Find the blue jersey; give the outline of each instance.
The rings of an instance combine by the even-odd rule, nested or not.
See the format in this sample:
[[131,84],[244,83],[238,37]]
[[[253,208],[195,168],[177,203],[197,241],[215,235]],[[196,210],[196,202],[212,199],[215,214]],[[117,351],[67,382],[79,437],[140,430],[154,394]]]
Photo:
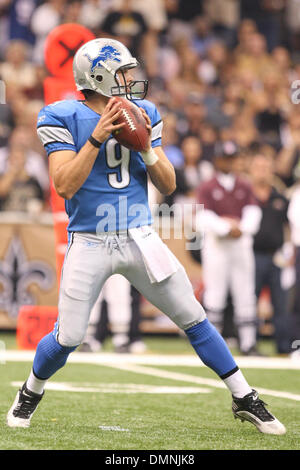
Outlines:
[[[120,145],[111,135],[102,145],[89,176],[81,187],[70,200],[64,201],[69,220],[68,231],[89,232],[96,233],[108,231],[124,230],[153,223],[148,203],[147,180],[147,170],[140,154]],[[71,150],[78,153],[93,132],[101,116],[86,105],[83,101],[71,100],[65,100],[54,103],[43,108],[39,114],[37,128],[38,134],[49,156],[52,152],[63,150]],[[152,122],[152,147],[161,146],[162,123],[161,118],[154,104],[146,100],[140,100],[135,102],[139,106],[145,109]]]

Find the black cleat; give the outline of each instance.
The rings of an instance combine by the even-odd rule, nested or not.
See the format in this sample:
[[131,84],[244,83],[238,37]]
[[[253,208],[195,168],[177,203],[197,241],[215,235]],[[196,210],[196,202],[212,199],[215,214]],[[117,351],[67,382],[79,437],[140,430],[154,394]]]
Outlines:
[[7,425],[10,427],[29,427],[31,418],[44,394],[39,395],[31,391],[26,388],[26,381],[18,392],[16,396],[15,400],[7,415]]
[[233,396],[232,409],[234,417],[239,419],[243,422],[244,421],[248,421],[256,426],[259,431],[266,434],[272,434],[281,435],[286,433],[286,430],[283,424],[278,421],[265,407],[266,403],[263,402],[259,397],[258,393],[254,390],[242,398],[237,398]]

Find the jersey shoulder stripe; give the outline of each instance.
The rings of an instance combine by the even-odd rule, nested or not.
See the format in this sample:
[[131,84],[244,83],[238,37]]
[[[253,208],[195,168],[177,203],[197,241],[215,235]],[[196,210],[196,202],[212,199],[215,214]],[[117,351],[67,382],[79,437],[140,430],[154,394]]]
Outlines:
[[72,135],[69,130],[62,126],[49,125],[45,125],[38,127],[37,132],[39,138],[44,146],[50,143],[57,142],[70,144],[75,145]]
[[152,126],[152,142],[162,137],[162,134],[163,124],[162,120],[161,120],[156,123],[156,124]]
[[72,150],[76,151],[76,145],[72,133],[72,122],[74,122],[74,117],[78,108],[78,104],[77,100],[62,100],[46,106],[41,110],[38,116],[37,127],[37,133],[39,138],[46,150],[48,155],[53,151],[62,150]]
[[156,123],[152,125],[152,129],[153,129],[157,126],[162,124],[162,120],[160,118],[160,120],[156,122]]

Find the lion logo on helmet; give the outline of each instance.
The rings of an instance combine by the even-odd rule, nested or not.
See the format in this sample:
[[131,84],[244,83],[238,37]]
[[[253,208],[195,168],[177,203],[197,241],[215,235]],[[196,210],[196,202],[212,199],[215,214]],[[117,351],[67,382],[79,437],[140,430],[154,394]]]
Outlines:
[[121,54],[113,47],[109,45],[105,45],[99,52],[99,55],[94,58],[92,58],[87,54],[85,54],[85,55],[91,63],[91,72],[93,73],[96,67],[101,67],[101,61],[106,62],[104,61],[111,60],[118,62],[122,61],[118,58]]

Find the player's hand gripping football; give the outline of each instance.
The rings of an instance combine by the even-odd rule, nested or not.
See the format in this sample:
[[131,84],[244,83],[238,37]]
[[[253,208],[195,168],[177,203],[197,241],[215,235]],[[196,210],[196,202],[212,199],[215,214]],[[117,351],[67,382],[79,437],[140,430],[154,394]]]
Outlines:
[[112,98],[108,102],[92,134],[95,139],[100,142],[103,142],[113,133],[126,125],[124,123],[116,124],[113,123],[117,120],[121,113],[121,105],[116,99]]
[[149,135],[148,144],[145,148],[144,150],[147,151],[149,151],[151,147],[151,142],[152,126],[150,118],[144,109],[140,107],[140,111],[141,111],[146,122],[146,127],[148,131]]

